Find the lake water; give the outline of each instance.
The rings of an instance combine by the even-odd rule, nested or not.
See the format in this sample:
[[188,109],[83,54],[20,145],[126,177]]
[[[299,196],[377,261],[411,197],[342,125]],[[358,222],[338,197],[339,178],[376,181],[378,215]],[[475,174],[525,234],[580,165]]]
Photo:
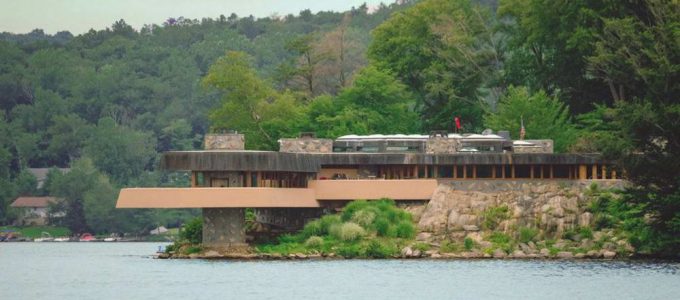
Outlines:
[[322,261],[213,261],[191,260],[155,260],[150,256],[158,247],[158,243],[0,243],[0,299],[268,299],[680,299],[680,262],[574,261],[442,260],[346,260]]

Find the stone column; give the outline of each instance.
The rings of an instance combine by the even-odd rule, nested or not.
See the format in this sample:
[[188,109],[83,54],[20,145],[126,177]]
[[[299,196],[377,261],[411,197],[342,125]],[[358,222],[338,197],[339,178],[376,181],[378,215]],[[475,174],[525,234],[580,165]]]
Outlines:
[[202,208],[203,220],[203,245],[210,247],[221,247],[240,246],[245,244],[245,209],[241,208]]

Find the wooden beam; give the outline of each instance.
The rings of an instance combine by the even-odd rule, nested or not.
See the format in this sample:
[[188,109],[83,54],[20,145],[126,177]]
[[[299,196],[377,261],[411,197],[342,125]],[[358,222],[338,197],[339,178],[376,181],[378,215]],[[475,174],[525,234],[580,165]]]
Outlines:
[[601,170],[602,168],[602,179],[607,179],[607,169],[606,165],[602,165]]
[[504,180],[506,177],[506,167],[505,165],[501,165],[501,173],[502,175],[501,176]]
[[585,165],[579,165],[579,178],[577,178],[582,180],[587,179],[587,166]]
[[475,179],[477,178],[477,165],[473,165],[472,171],[473,173],[472,175],[474,180]]
[[497,166],[493,165],[491,167],[492,173],[491,175],[492,179],[496,179],[497,175],[496,177],[496,172]]
[[617,173],[615,169],[612,170],[611,179],[617,179]]
[[597,164],[593,164],[592,167],[592,179],[599,179],[598,176],[598,171]]
[[549,178],[552,179],[554,178],[554,165],[551,164],[549,167]]
[[467,165],[463,165],[463,179],[467,179]]
[[197,185],[197,177],[198,177],[196,173],[197,173],[196,171],[192,171],[191,174],[191,187],[197,187],[198,183]]
[[516,178],[515,165],[512,165],[511,168],[511,178],[514,179]]

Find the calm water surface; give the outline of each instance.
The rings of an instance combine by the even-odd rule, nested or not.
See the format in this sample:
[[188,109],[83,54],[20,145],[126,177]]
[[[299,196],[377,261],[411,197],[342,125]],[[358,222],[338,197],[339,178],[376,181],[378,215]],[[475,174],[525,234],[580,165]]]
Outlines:
[[296,261],[240,261],[156,260],[149,257],[159,246],[155,243],[0,243],[0,299],[281,299],[680,299],[680,263],[645,262],[557,261],[508,261],[490,260],[468,261],[394,260]]

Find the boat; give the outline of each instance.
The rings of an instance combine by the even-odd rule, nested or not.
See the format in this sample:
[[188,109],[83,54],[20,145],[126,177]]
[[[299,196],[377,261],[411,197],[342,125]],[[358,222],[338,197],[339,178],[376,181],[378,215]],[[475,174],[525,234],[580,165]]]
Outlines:
[[96,239],[92,234],[88,233],[83,233],[79,239],[80,242],[85,242],[96,241]]
[[54,241],[57,242],[66,242],[70,241],[70,238],[68,237],[57,237],[59,238],[55,238]]
[[54,238],[47,232],[43,232],[42,231],[41,236],[42,237],[34,239],[34,242],[49,242],[54,241]]
[[115,242],[119,240],[119,238],[117,237],[108,237],[103,240],[106,242]]

